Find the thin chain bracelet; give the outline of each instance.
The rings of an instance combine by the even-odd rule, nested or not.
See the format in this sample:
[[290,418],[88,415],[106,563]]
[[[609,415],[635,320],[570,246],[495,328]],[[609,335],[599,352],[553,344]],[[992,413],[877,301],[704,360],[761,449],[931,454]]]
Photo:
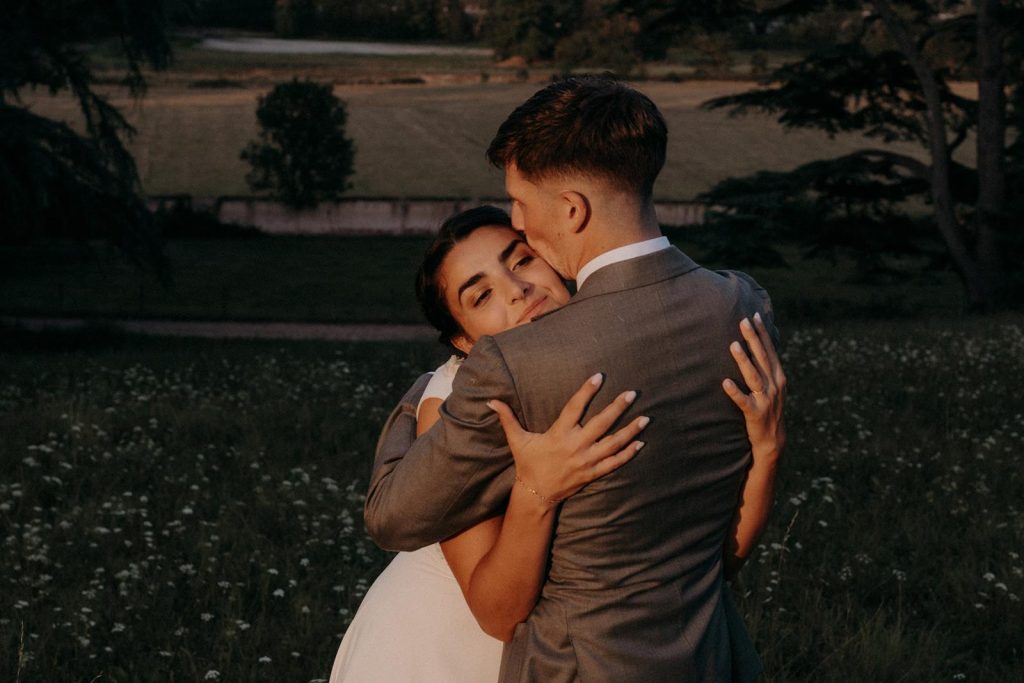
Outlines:
[[515,481],[521,485],[530,493],[547,503],[553,505],[561,502],[565,499],[560,499],[550,498],[545,496],[535,489],[531,487],[517,475],[515,475]]

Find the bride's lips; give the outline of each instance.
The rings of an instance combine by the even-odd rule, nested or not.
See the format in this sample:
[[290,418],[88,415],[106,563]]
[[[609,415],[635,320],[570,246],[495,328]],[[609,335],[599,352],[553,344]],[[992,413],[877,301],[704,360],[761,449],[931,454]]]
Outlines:
[[518,325],[529,321],[534,317],[542,312],[541,308],[548,300],[548,296],[542,296],[534,302],[529,305],[517,322]]

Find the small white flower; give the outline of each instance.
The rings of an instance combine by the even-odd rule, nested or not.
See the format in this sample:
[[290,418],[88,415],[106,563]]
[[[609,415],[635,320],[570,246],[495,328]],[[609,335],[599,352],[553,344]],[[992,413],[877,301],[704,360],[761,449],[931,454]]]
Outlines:
[[272,659],[268,656],[263,656],[258,659],[259,664],[260,663],[267,664],[267,663],[271,663]]
[[217,680],[221,677],[219,671],[213,670],[208,670],[204,676],[204,680]]
[[274,590],[272,594],[274,597],[278,597],[279,598],[283,597],[285,593],[283,589],[279,588],[275,590]]

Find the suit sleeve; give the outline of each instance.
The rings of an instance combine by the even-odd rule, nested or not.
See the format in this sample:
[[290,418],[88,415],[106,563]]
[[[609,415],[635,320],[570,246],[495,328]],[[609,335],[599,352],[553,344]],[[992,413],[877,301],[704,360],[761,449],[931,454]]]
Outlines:
[[734,278],[744,283],[750,290],[753,298],[748,298],[742,315],[751,315],[755,312],[760,312],[773,343],[777,350],[781,350],[780,345],[781,341],[779,332],[776,326],[773,306],[768,292],[756,282],[754,278],[740,271],[717,271],[728,278]]
[[514,479],[511,454],[496,414],[485,405],[489,399],[503,400],[521,417],[521,409],[512,378],[493,339],[485,337],[478,341],[456,376],[452,393],[441,407],[439,421],[426,433],[415,439],[415,405],[410,413],[399,406],[388,421],[378,444],[364,515],[368,532],[377,544],[388,550],[414,550],[447,538],[503,511]]

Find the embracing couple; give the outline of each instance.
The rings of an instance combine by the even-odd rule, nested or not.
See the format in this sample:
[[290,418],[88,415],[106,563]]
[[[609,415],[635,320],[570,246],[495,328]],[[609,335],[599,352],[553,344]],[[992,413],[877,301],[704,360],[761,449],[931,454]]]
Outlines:
[[[785,440],[781,417],[785,378],[774,350],[775,331],[767,294],[744,274],[703,269],[661,236],[651,192],[665,159],[667,130],[660,112],[646,96],[620,83],[602,78],[571,78],[545,87],[513,112],[501,126],[487,153],[492,163],[504,169],[512,216],[490,206],[464,212],[446,221],[424,259],[417,281],[419,303],[455,355],[432,375],[420,377],[391,415],[379,442],[365,511],[368,530],[381,547],[401,551],[371,587],[342,642],[331,681],[747,681],[759,675],[761,665],[725,583],[756,543],[772,500],[776,464]],[[577,283],[572,297],[562,279]]]

